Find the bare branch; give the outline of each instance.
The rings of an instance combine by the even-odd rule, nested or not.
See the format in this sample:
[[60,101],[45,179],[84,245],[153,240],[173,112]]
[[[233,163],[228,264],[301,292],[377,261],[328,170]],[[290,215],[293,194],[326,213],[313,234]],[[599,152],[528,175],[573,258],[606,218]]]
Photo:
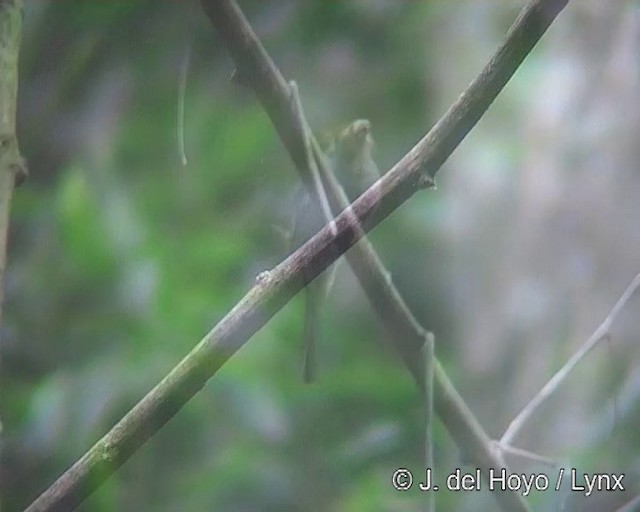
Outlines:
[[[380,221],[417,190],[416,181],[424,188],[424,173],[434,176],[442,164],[486,110],[568,0],[532,0],[522,11],[507,34],[504,42],[479,75],[424,138],[387,173],[358,199],[369,202],[377,195],[385,195],[377,212]],[[303,136],[295,123],[287,83],[252,30],[236,3],[229,0],[203,0],[203,8],[231,53],[245,84],[253,89],[273,123],[309,190],[313,190],[311,173],[306,169]],[[394,343],[416,380],[420,383],[423,373],[417,355],[422,345],[422,329],[416,322],[411,328],[398,331],[397,327],[405,323],[403,318],[410,316],[405,306],[403,311],[392,305],[396,311]],[[333,207],[335,200],[335,188],[324,183]],[[403,303],[398,295],[394,303]],[[370,285],[360,280],[365,289]],[[378,283],[378,296],[383,283]],[[339,204],[343,210],[347,204]],[[352,267],[360,279],[358,270]],[[379,314],[382,308],[376,308]]]
[[[389,172],[335,219],[337,231],[335,236],[327,226],[272,271],[263,273],[254,287],[157,386],[152,389],[122,420],[67,471],[28,508],[29,512],[73,509],[87,497],[192,398],[226,361],[304,285],[303,275],[309,278],[317,275],[357,242],[360,236],[381,221],[418,189],[423,181],[421,177],[426,171],[432,176],[487,108],[568,0],[534,0],[523,10],[510,30],[504,43],[479,76],[431,131]],[[252,85],[258,80],[265,80],[266,87],[255,89],[299,168],[305,168],[304,138],[292,120],[292,108],[287,84],[250,31],[239,33],[229,20],[244,19],[235,3],[220,0],[204,3],[206,11],[233,52],[240,73]],[[482,469],[488,469],[496,459],[487,437],[451,385],[440,365],[434,363],[436,409],[457,443],[470,447],[469,453]],[[416,322],[410,330],[421,335],[404,342],[402,353],[418,382],[422,380],[418,355],[423,339],[423,331]],[[525,501],[516,493],[496,493],[502,507],[509,510],[528,510]],[[387,281],[379,265],[385,286],[377,282],[363,283],[367,292],[384,293]],[[312,187],[311,173],[303,177],[307,186]]]
[[[427,136],[384,177],[371,187],[363,196],[381,194],[377,186],[405,164],[404,171],[413,172],[419,189],[431,185],[438,168],[486,109],[552,19],[567,2],[532,2],[522,12],[507,35],[506,41],[481,74]],[[308,184],[307,172],[299,158],[303,151],[297,138],[287,136],[295,132],[293,116],[287,110],[286,82],[254,33],[234,1],[203,0],[203,7],[232,54],[247,86],[252,88],[268,113],[304,180]],[[426,333],[413,316],[393,284],[374,250],[366,239],[362,239],[346,256],[375,309],[391,335],[389,339],[401,355],[417,382],[420,390],[424,390],[424,358],[419,355]],[[445,371],[436,372],[436,405],[443,421],[465,453],[469,453],[470,446],[474,446],[472,458],[481,468],[498,467],[503,463],[492,451],[486,435],[446,377]],[[333,207],[349,212],[348,202],[318,145],[314,140],[317,159],[325,186]],[[502,503],[504,508],[509,509],[515,506]],[[408,196],[417,189],[411,185]],[[439,382],[437,376],[447,381]],[[493,79],[494,84],[485,88]],[[437,359],[434,363],[441,370]]]
[[543,456],[533,452],[512,446],[502,446],[498,441],[494,441],[497,450],[500,450],[502,453],[518,457],[530,462],[536,463],[550,467],[557,468],[559,465],[556,460],[549,457]]
[[612,325],[618,315],[638,289],[640,285],[640,272],[631,282],[605,319],[582,346],[567,362],[545,385],[512,421],[499,442],[501,449],[510,446],[513,440],[540,405],[558,389],[578,363],[595,347],[608,336]]

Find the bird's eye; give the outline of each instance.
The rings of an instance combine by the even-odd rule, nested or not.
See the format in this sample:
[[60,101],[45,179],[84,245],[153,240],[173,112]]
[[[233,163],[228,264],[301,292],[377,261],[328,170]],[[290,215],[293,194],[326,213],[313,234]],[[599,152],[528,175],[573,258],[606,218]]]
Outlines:
[[357,123],[355,127],[354,125],[354,130],[355,134],[358,138],[363,139],[367,136],[370,130],[370,126],[368,122],[362,121],[364,122]]

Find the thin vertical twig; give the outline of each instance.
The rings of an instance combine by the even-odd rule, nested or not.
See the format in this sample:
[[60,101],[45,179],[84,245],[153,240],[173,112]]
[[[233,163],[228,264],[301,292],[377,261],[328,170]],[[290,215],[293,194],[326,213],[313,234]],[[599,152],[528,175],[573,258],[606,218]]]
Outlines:
[[[433,477],[436,473],[434,465],[433,450],[434,398],[435,381],[434,376],[434,364],[435,356],[434,349],[435,341],[433,333],[428,332],[425,337],[425,342],[423,347],[424,369],[424,404],[425,416],[424,433],[425,437],[424,441],[425,445],[425,467],[427,471],[430,471]],[[426,497],[426,508],[427,512],[435,512],[436,508],[435,501],[435,492],[432,490],[427,492]]]
[[303,135],[306,159],[306,164],[311,174],[312,178],[313,190],[311,196],[315,198],[324,216],[325,224],[329,224],[333,235],[337,234],[337,229],[333,218],[334,214],[331,210],[325,189],[321,179],[320,174],[312,146],[312,135],[303,109],[298,87],[296,81],[291,81],[289,85],[291,92],[291,100],[294,106],[294,110],[295,118],[298,123],[298,128]]
[[191,52],[193,44],[192,38],[186,45],[182,59],[180,71],[178,92],[177,109],[177,128],[176,132],[177,140],[178,154],[182,167],[186,167],[188,163],[185,144],[185,103],[187,82],[191,56]]
[[[16,123],[18,80],[18,63],[22,24],[22,0],[1,0],[0,5],[0,329],[3,325],[4,292],[10,212],[11,204],[15,185],[21,181],[26,175],[26,165],[20,153],[16,133]],[[2,376],[2,361],[0,356],[0,380]],[[2,428],[2,420],[0,416],[0,431]],[[0,496],[0,509],[2,501],[2,496]]]

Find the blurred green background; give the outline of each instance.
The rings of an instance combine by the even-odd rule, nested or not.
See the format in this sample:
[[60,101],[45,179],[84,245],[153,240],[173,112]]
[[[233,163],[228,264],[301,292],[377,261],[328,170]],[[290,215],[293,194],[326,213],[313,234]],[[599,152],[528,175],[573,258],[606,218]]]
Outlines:
[[[77,459],[182,358],[249,289],[260,271],[271,268],[289,254],[280,232],[290,224],[290,199],[299,179],[265,114],[249,92],[230,83],[234,65],[196,2],[82,2],[27,1],[20,63],[19,138],[32,175],[15,194],[12,212],[2,345],[1,410],[4,430],[1,472],[3,511],[21,510]],[[370,237],[415,315],[436,337],[436,350],[451,378],[491,436],[498,437],[519,410],[599,324],[640,266],[640,179],[637,154],[640,17],[636,3],[583,1],[566,9],[483,120],[444,167],[436,191],[419,193],[374,231]],[[84,510],[312,510],[365,511],[422,509],[424,495],[392,491],[389,478],[396,467],[422,468],[422,407],[410,377],[389,347],[384,331],[347,266],[343,265],[323,321],[319,383],[302,385],[302,298],[294,299],[234,357],[196,397],[80,508]],[[297,79],[310,124],[321,135],[357,118],[371,119],[379,168],[386,170],[415,144],[484,65],[521,7],[521,2],[349,0],[241,1],[245,14],[287,79]],[[592,471],[626,471],[630,493],[582,500],[564,493],[531,497],[535,509],[608,510],[630,498],[637,489],[640,373],[635,369],[638,301],[631,302],[616,327],[612,349],[596,351],[518,440],[519,446]],[[440,510],[496,510],[494,496],[486,493],[438,493]],[[435,431],[436,470],[444,474],[461,464],[457,448],[439,423]],[[177,96],[188,54],[184,116],[186,167],[180,164]],[[528,461],[510,461],[520,472],[549,471]]]

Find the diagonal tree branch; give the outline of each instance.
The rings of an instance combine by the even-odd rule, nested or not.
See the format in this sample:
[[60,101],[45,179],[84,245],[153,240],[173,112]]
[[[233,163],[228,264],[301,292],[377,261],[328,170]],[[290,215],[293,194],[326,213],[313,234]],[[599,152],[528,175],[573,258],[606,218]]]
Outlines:
[[[502,45],[479,75],[424,138],[381,179],[362,196],[370,200],[384,188],[388,190],[379,214],[384,217],[416,191],[423,182],[425,173],[433,177],[442,164],[482,115],[553,20],[569,0],[533,0],[524,8],[510,29]],[[251,87],[266,110],[308,188],[313,191],[311,172],[306,164],[302,129],[296,124],[288,85],[245,19],[236,3],[228,0],[202,0],[203,8],[234,58],[243,84]],[[421,336],[414,336],[423,330],[414,319],[411,327],[402,319],[413,318],[406,307],[398,309],[403,300],[398,294],[394,300],[386,303],[393,310],[375,308],[385,316],[393,315],[395,327],[407,326],[394,332],[396,346],[416,380],[420,381],[422,372],[416,355],[422,346]],[[376,280],[385,271],[378,259],[376,272],[367,272],[368,279],[359,279],[369,295],[374,296],[367,288],[375,286],[367,281],[375,281],[377,295],[387,284]],[[332,206],[338,205],[340,211],[348,205],[348,201],[336,201],[337,186],[325,184]],[[358,261],[357,267],[366,265],[366,261]],[[369,254],[369,258],[377,260],[376,254]],[[359,278],[358,269],[354,266],[354,270]]]
[[[534,0],[523,10],[510,30],[504,43],[482,72],[430,132],[407,155],[335,220],[336,234],[327,226],[293,254],[271,271],[260,274],[254,287],[203,339],[184,359],[98,442],[48,489],[28,507],[28,511],[72,510],[85,499],[192,398],[226,361],[304,285],[303,275],[310,277],[317,276],[343,253],[357,242],[359,237],[382,220],[424,184],[424,172],[432,176],[487,108],[568,0]],[[457,443],[472,434],[469,455],[475,460],[492,460],[489,440],[472,416],[457,425],[451,420],[466,410],[439,365],[434,365],[434,376],[438,385],[436,392],[436,408]],[[280,108],[268,109],[269,115],[280,116],[291,109],[286,82],[270,84],[264,92],[266,102]],[[296,165],[304,162],[304,145],[296,143],[300,137],[285,120],[278,117],[273,121],[288,148],[294,152]],[[527,510],[526,506],[516,493],[505,493],[500,504],[510,510]],[[221,1],[207,3],[207,13],[216,16],[216,8],[229,9],[232,3]],[[239,52],[240,73],[255,73],[246,64],[247,53]],[[222,23],[221,33],[227,32],[224,37],[234,37]],[[239,48],[245,48],[247,42],[238,41]],[[249,75],[243,78],[253,80],[255,76]]]
[[[284,79],[255,34],[234,0],[203,0],[203,7],[236,61],[243,85],[252,88],[268,113],[305,182],[312,173],[306,161],[299,158],[303,151],[300,134],[309,131],[308,127],[299,126],[299,117],[291,112],[289,97],[291,93]],[[510,31],[504,44],[480,76],[450,110],[449,114],[465,103],[470,107],[467,112],[468,123],[460,122],[464,115],[461,109],[459,117],[446,115],[412,152],[417,152],[419,146],[426,140],[434,144],[446,140],[444,134],[450,133],[451,145],[443,147],[444,160],[466,133],[464,129],[473,126],[510,76],[507,63],[518,64],[533,45],[531,38],[544,31],[545,23],[565,5],[561,2],[532,2],[521,14]],[[425,389],[423,380],[425,358],[418,356],[427,334],[414,317],[392,282],[387,278],[388,274],[371,245],[365,237],[346,256],[352,268],[390,334],[388,339],[402,356],[408,368],[416,380],[422,393]],[[499,467],[502,460],[492,452],[488,438],[450,382],[436,359],[436,402],[443,421],[464,453],[473,452],[469,456],[480,468]],[[338,211],[345,210],[349,203],[318,146],[314,141],[317,158],[327,192],[334,208]],[[465,98],[477,92],[474,87],[493,74],[497,80],[493,87],[480,91],[485,100],[474,107]],[[430,176],[434,175],[441,163],[436,155]],[[443,390],[451,390],[451,395],[444,394]],[[463,430],[457,438],[455,431]],[[446,410],[451,411],[447,416],[442,412]]]

